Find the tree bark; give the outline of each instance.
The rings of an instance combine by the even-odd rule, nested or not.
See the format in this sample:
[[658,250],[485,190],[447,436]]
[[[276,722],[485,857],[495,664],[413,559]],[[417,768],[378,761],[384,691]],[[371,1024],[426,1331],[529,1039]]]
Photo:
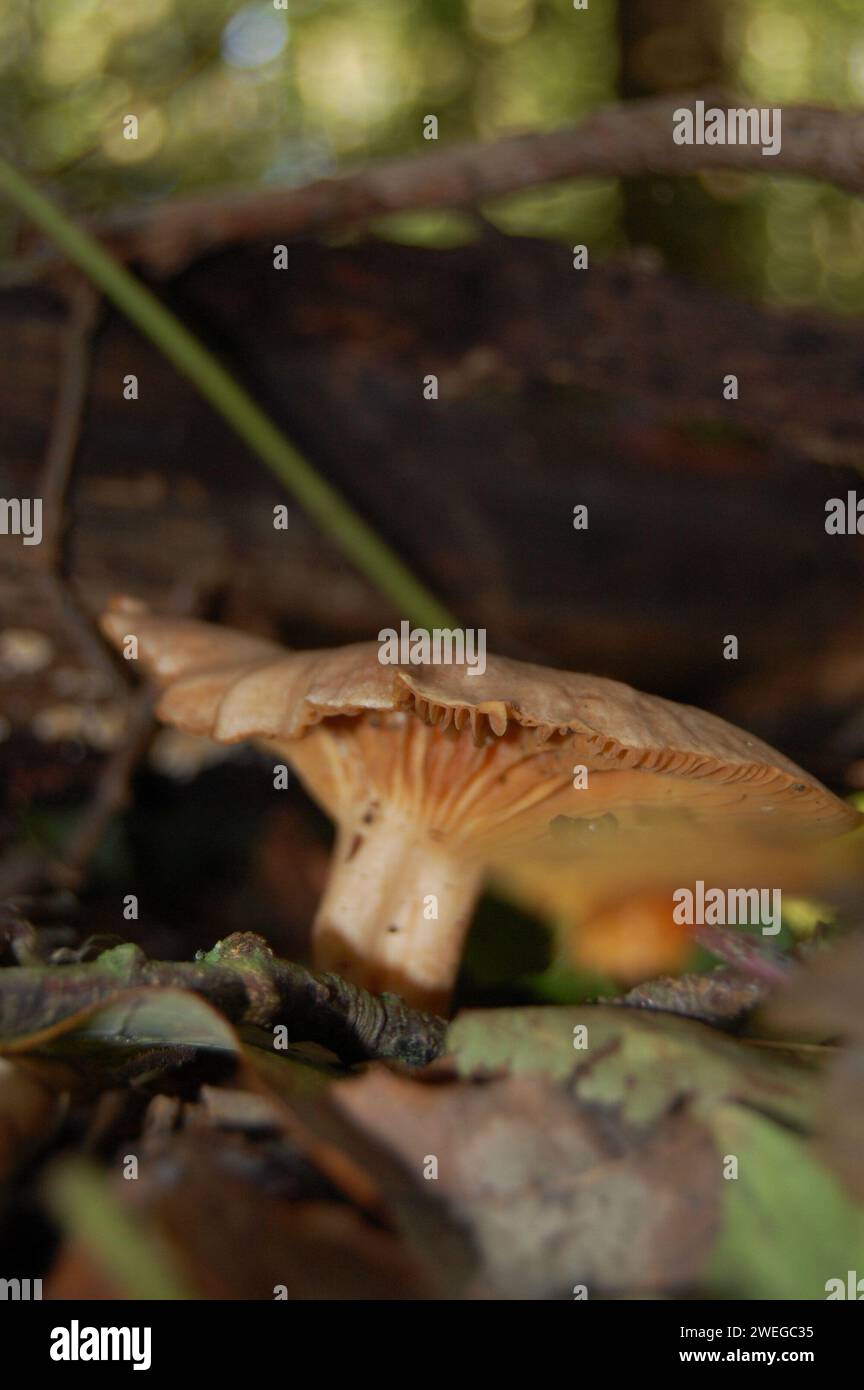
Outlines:
[[[864,433],[864,354],[857,325],[813,313],[767,311],[682,281],[639,259],[575,273],[562,247],[490,234],[474,245],[444,252],[377,243],[294,247],[288,270],[276,272],[267,243],[201,261],[161,290],[186,320],[214,346],[281,426],[469,626],[486,626],[490,650],[610,675],[747,719],[815,771],[835,777],[842,766],[827,737],[860,698],[860,681],[834,700],[835,672],[859,646],[864,598],[864,538],[825,536],[825,502],[856,487]],[[346,564],[171,367],[122,320],[109,314],[95,341],[87,410],[71,493],[67,547],[70,582],[90,614],[121,590],[163,607],[185,588],[204,614],[301,645],[366,638],[401,618]],[[7,367],[0,380],[3,496],[38,496],[62,350],[63,306],[46,288],[0,295],[0,327]],[[81,661],[68,625],[48,602],[30,551],[15,537],[0,537],[0,624],[48,631],[55,648],[48,668],[0,680],[0,711],[20,733],[58,696],[56,669]],[[785,680],[766,708],[753,695],[780,670]],[[740,377],[740,401],[723,401],[721,380],[728,370]],[[739,636],[739,662],[722,660],[723,639]],[[288,501],[289,530],[274,530],[273,508]],[[573,530],[573,507],[589,507],[589,530]],[[423,400],[423,378],[438,375],[439,400]],[[123,379],[139,378],[139,400],[124,400]]]

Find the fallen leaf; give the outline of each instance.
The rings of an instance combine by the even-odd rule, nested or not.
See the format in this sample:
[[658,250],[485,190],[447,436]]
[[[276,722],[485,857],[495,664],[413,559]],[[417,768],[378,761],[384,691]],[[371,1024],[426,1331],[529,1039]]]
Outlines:
[[[426,1084],[375,1068],[360,1080],[341,1082],[333,1090],[334,1101],[357,1128],[396,1155],[416,1186],[424,1185],[468,1233],[477,1253],[479,1288],[498,1298],[573,1298],[573,1285],[587,1285],[590,1298],[625,1291],[647,1294],[687,1287],[697,1279],[717,1233],[720,1201],[716,1155],[707,1129],[681,1113],[656,1126],[634,1126],[620,1118],[591,1113],[547,1077],[509,1076],[482,1084]],[[410,1239],[414,1227],[412,1210],[403,1190],[392,1186],[389,1195]],[[431,1256],[414,1237],[415,1254]],[[436,1177],[426,1180],[433,1162]]]
[[119,989],[113,998],[83,1008],[33,1032],[19,1031],[2,1039],[0,1054],[29,1057],[49,1084],[100,1089],[134,1079],[155,1078],[183,1066],[198,1063],[206,1076],[222,1075],[236,1067],[240,1057],[240,1043],[236,1032],[219,1012],[199,997],[185,990],[150,988]]
[[747,1299],[825,1299],[827,1279],[846,1278],[847,1269],[864,1270],[864,1208],[851,1202],[839,1183],[797,1135],[742,1107],[722,1106],[713,1115],[712,1126],[725,1154],[737,1160],[737,1177],[724,1182],[723,1229],[707,1273],[718,1294]]
[[632,989],[626,994],[610,1002],[619,1007],[631,1007],[676,1014],[721,1027],[737,1024],[763,1000],[767,993],[767,986],[743,977],[733,970],[723,967],[705,974],[690,974],[673,977],[663,977],[649,981]]
[[634,1123],[648,1123],[684,1098],[700,1112],[720,1100],[733,1099],[772,1114],[787,1123],[805,1124],[813,1111],[819,1083],[818,1070],[786,1055],[726,1035],[689,1019],[604,1005],[559,1008],[541,1007],[466,1012],[458,1016],[448,1030],[447,1047],[461,1075],[506,1070],[517,1074],[535,1071],[560,1079],[571,1078],[574,1092],[582,1102],[622,1108],[623,1115]]
[[292,1200],[284,1198],[235,1160],[241,1146],[235,1138],[196,1131],[164,1137],[142,1156],[139,1179],[129,1194],[135,1212],[172,1252],[172,1260],[200,1298],[273,1300],[279,1288],[290,1301],[315,1299],[396,1300],[428,1297],[429,1288],[415,1264],[391,1233],[376,1227],[358,1210],[338,1200]]

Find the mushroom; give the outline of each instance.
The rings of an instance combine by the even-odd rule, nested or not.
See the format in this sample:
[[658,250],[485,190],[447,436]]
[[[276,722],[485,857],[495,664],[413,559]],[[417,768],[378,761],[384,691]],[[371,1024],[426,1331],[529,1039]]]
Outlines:
[[135,635],[142,664],[164,688],[157,712],[166,723],[224,744],[252,740],[291,763],[307,789],[338,826],[330,876],[312,930],[316,962],[374,990],[392,989],[425,1008],[446,1009],[486,864],[505,847],[535,840],[561,821],[582,840],[642,824],[653,816],[685,816],[708,826],[719,818],[759,826],[838,833],[857,823],[857,813],[778,752],[712,715],[638,692],[615,681],[488,656],[484,674],[446,665],[383,665],[375,641],[326,650],[290,652],[270,642],[198,621],[152,615],[140,604],[120,598],[101,619],[104,632],[118,648]]

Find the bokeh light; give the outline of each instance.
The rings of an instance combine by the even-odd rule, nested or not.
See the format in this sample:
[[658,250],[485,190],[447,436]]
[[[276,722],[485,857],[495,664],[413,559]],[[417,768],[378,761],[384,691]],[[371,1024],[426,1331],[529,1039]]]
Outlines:
[[[0,0],[0,116],[9,150],[23,166],[61,181],[67,206],[88,212],[133,198],[313,178],[345,162],[427,150],[421,134],[424,115],[438,116],[440,144],[555,129],[619,98],[622,66],[617,7],[610,0],[576,13],[570,0],[296,0],[279,9],[263,0]],[[693,268],[700,274],[723,274],[728,286],[783,303],[818,303],[856,313],[864,302],[860,212],[856,200],[821,182],[716,172],[695,181],[702,209],[716,207],[718,235],[735,255],[706,255]],[[729,0],[718,10],[714,46],[720,45],[729,88],[758,104],[808,102],[857,107],[864,96],[864,6],[860,0]],[[485,204],[482,214],[508,233],[587,241],[600,256],[632,236],[619,180],[571,180]],[[628,74],[647,91],[692,88],[711,79],[704,5],[679,6],[633,42],[627,56]],[[698,251],[698,225],[688,241],[679,224],[698,212],[684,180],[656,179],[647,195],[658,219],[653,234],[683,258]],[[386,220],[380,231],[426,244],[451,244],[472,234],[466,214],[422,213]],[[128,113],[139,117],[139,140],[124,140],[121,120]]]
[[271,4],[258,3],[246,6],[228,21],[222,37],[221,52],[226,63],[239,68],[256,68],[276,60],[285,48],[289,35],[288,23],[284,12],[274,10]]

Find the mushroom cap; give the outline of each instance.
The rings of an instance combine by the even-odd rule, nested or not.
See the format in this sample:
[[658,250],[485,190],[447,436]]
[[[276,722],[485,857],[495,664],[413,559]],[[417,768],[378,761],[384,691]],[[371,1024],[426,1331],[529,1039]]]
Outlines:
[[[341,741],[351,720],[371,748],[377,729],[392,733],[405,722],[381,716],[410,716],[438,737],[487,752],[473,760],[487,777],[486,803],[497,799],[488,782],[490,744],[504,746],[500,782],[518,767],[514,781],[528,810],[527,764],[541,774],[550,791],[534,796],[540,817],[558,814],[600,815],[606,809],[673,803],[710,816],[727,813],[835,834],[852,828],[861,820],[857,812],[775,749],[710,713],[643,693],[614,680],[557,670],[489,655],[482,675],[456,665],[384,665],[376,642],[294,653],[268,641],[195,620],[155,616],[133,600],[119,599],[102,618],[102,630],[118,648],[134,633],[143,667],[165,688],[157,708],[160,718],[188,732],[208,735],[217,742],[264,741],[298,760],[301,747],[330,720]],[[588,768],[592,792],[573,790],[572,771],[577,764]],[[307,781],[314,781],[306,753],[298,763]],[[458,756],[459,770],[471,765],[464,748]],[[322,798],[329,809],[336,797],[333,790]]]

